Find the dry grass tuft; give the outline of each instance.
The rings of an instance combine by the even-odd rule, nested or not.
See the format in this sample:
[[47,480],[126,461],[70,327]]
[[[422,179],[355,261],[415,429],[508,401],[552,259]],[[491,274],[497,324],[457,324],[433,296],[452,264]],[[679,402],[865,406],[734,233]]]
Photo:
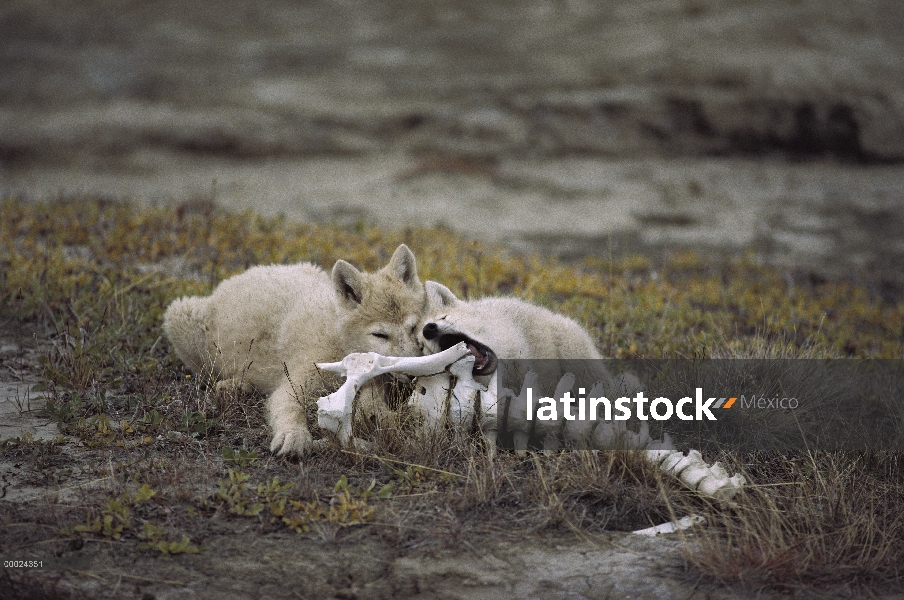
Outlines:
[[754,484],[747,487],[730,511],[709,510],[707,516],[711,526],[701,534],[688,539],[685,556],[697,569],[720,581],[787,590],[802,586],[841,584],[887,584],[901,581],[904,576],[904,517],[901,492],[904,481],[900,455],[885,453],[851,455],[818,453],[793,457],[757,455],[749,458],[747,469]]

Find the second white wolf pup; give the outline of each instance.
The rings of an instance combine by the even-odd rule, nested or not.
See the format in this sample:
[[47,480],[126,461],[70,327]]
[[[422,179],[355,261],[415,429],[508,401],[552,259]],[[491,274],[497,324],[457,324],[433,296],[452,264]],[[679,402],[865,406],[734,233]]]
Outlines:
[[589,334],[574,320],[546,309],[513,297],[492,297],[469,301],[461,301],[446,287],[436,282],[427,281],[425,287],[430,305],[429,312],[421,331],[426,349],[431,353],[442,351],[463,340],[476,358],[474,376],[489,376],[495,371],[498,359],[599,359],[601,356]]
[[[602,361],[580,359],[601,359],[600,354],[589,334],[575,320],[513,297],[493,297],[461,302],[447,287],[429,280],[425,285],[430,305],[428,316],[420,330],[426,353],[438,352],[464,341],[475,359],[472,374],[478,382],[488,385],[501,360],[520,359],[517,363],[505,363],[509,371],[498,375],[498,380],[519,389],[529,370],[533,370],[549,389],[536,397],[551,394],[568,371],[572,382],[576,379],[588,385],[598,382],[610,382],[611,378]],[[564,433],[565,419],[548,422],[526,419],[528,409],[522,399],[498,408],[499,421],[495,422],[499,432],[506,431],[517,451],[525,451],[531,436],[546,449],[555,449]],[[581,446],[591,434],[593,423],[583,422],[568,435]]]
[[[271,450],[281,455],[308,451],[312,443],[302,397],[316,389],[321,379],[314,363],[338,361],[351,352],[373,352],[396,356],[415,356],[421,353],[416,331],[427,307],[425,290],[418,277],[415,257],[406,245],[400,245],[385,268],[371,274],[362,272],[343,260],[336,261],[331,276],[313,264],[257,266],[222,282],[209,297],[184,297],[173,302],[164,315],[164,330],[181,360],[195,373],[216,381],[218,390],[228,387],[251,387],[267,395],[268,421],[273,432]],[[379,392],[373,392],[375,402],[383,402]]]

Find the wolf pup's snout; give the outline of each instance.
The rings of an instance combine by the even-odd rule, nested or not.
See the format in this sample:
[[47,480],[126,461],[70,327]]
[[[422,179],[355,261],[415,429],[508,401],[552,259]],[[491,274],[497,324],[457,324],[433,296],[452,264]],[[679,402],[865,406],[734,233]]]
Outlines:
[[438,325],[434,322],[430,322],[425,325],[422,332],[425,339],[430,340],[436,338],[439,334],[439,329]]

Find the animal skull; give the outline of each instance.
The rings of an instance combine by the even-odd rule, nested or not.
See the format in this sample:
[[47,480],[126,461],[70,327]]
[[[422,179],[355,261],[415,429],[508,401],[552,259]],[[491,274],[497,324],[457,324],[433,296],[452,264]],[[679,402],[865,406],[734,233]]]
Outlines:
[[[406,374],[414,377],[429,378],[445,372],[455,363],[470,353],[463,342],[444,351],[429,356],[417,357],[388,357],[373,352],[348,354],[341,362],[327,363],[318,363],[318,368],[345,376],[346,380],[339,389],[328,396],[318,399],[318,425],[322,428],[336,433],[342,446],[348,446],[352,441],[352,419],[355,397],[362,386],[372,379],[380,375],[389,373]],[[432,392],[438,386],[432,385]]]

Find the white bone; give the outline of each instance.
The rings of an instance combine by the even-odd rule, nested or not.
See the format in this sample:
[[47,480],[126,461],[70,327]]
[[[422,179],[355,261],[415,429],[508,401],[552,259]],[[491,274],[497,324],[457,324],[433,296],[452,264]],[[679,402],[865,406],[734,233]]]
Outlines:
[[[700,464],[702,458],[697,451],[691,450],[688,454],[688,456],[681,456],[671,467],[668,472],[668,473],[680,478],[680,476],[684,470],[692,465],[696,465]],[[697,456],[694,456],[695,452]]]
[[[535,431],[543,436],[543,449],[545,453],[549,453],[559,449],[559,435],[563,427],[564,418],[550,421],[543,421],[538,419],[535,425]],[[572,390],[576,379],[572,373],[565,373],[560,379],[556,387],[552,398],[557,401],[564,395]]]
[[676,451],[671,454],[663,459],[659,466],[663,472],[670,474],[674,474],[674,468],[679,462],[685,458],[684,454]]
[[449,418],[455,435],[460,441],[464,440],[474,422],[476,405],[479,401],[478,395],[488,389],[474,380],[472,375],[474,366],[475,358],[470,355],[448,366],[450,374],[456,378],[456,383],[452,391],[449,401]]
[[693,489],[697,489],[698,484],[706,477],[711,475],[711,471],[703,466],[697,465],[693,465],[683,471],[680,475],[681,481]]
[[647,450],[650,451],[659,451],[664,452],[673,450],[675,446],[670,437],[668,433],[664,433],[662,440],[654,440],[648,445]]
[[705,523],[705,518],[699,515],[693,514],[684,517],[676,521],[667,522],[656,526],[634,531],[633,533],[638,535],[653,536],[671,533],[687,529],[697,524]]
[[507,424],[508,430],[512,432],[514,448],[517,455],[522,456],[526,453],[528,442],[535,419],[535,410],[532,410],[529,421],[527,406],[527,390],[535,389],[539,376],[536,372],[530,370],[526,373],[520,394],[509,402],[509,406]]
[[[595,427],[600,421],[590,419],[589,413],[584,420],[576,419],[572,421],[565,421],[563,429],[563,436],[566,442],[580,449],[589,449],[594,447],[591,439],[594,433]],[[587,395],[588,403],[590,398],[598,397],[603,394],[604,386],[602,382],[596,382]]]
[[421,431],[429,436],[438,432],[444,423],[448,409],[449,398],[451,391],[451,382],[446,372],[434,375],[418,378],[415,391],[409,399],[408,404],[416,415],[420,417],[422,421]]
[[347,355],[342,361],[333,363],[318,363],[319,368],[346,376],[346,380],[339,389],[328,396],[318,399],[318,425],[322,428],[336,433],[342,446],[349,446],[352,442],[352,416],[355,397],[363,385],[375,377],[388,373],[402,373],[414,376],[427,376],[442,373],[451,363],[471,353],[463,342],[442,352],[422,357],[388,357],[373,353],[355,353]]
[[673,476],[691,489],[704,496],[712,498],[723,503],[730,501],[746,483],[746,479],[740,474],[729,477],[727,472],[718,461],[711,466],[703,460],[701,454],[695,450],[690,450],[687,456],[678,451],[669,452],[661,449],[654,449],[644,452],[649,461],[658,466],[663,472]]
[[621,396],[630,397],[635,396],[638,392],[646,390],[634,373],[625,372],[616,375],[613,382],[614,386],[612,394],[617,397]]
[[601,420],[593,431],[593,434],[590,441],[590,445],[595,449],[606,448],[611,448],[615,447],[616,434],[615,430],[611,424]]
[[674,449],[651,449],[646,452],[646,456],[649,461],[655,465],[659,466],[663,460],[674,453]]
[[731,477],[720,477],[712,475],[703,479],[697,486],[696,491],[702,495],[709,496],[723,503],[731,500],[738,492],[742,486],[746,484],[746,480],[742,475],[737,474]]
[[499,426],[499,409],[509,403],[514,396],[513,392],[505,387],[497,396],[498,370],[492,376],[486,391],[480,393],[480,415],[478,424],[486,443],[486,450],[491,459],[494,456]]

